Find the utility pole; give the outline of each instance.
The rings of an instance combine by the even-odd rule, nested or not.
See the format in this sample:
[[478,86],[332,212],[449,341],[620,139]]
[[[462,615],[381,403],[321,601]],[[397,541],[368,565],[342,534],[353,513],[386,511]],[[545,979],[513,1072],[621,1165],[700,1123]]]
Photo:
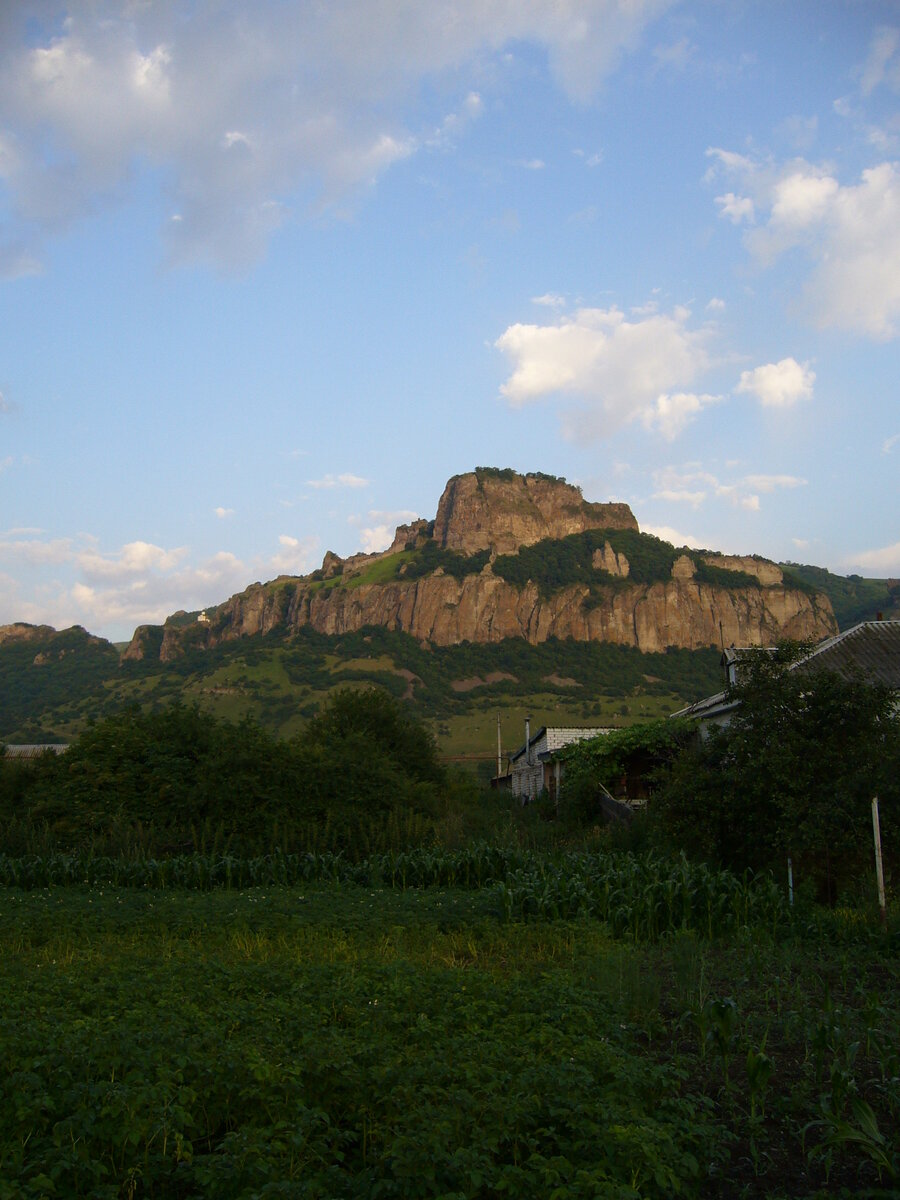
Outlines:
[[881,920],[883,925],[887,925],[886,903],[884,881],[882,851],[880,829],[878,797],[872,799],[872,814],[878,896]]
[[501,728],[501,717],[498,709],[497,718],[497,777],[500,777],[502,770]]

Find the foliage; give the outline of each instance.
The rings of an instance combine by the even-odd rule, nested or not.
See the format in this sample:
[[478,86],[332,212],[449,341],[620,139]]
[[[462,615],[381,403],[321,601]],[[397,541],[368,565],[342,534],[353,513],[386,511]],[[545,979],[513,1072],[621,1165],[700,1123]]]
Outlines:
[[490,554],[487,550],[468,555],[439,547],[435,541],[428,539],[421,548],[413,553],[402,571],[402,578],[410,580],[432,574],[439,568],[446,574],[461,579],[467,575],[478,574],[489,560]]
[[789,562],[781,564],[786,584],[811,593],[817,592],[824,593],[830,600],[840,629],[845,630],[862,621],[874,619],[880,611],[886,617],[900,617],[900,581],[864,578],[858,575],[841,576],[817,566]]
[[900,724],[890,690],[820,670],[789,669],[804,648],[784,642],[773,656],[762,652],[744,663],[740,682],[730,693],[738,704],[727,727],[683,755],[654,807],[661,823],[675,844],[737,869],[779,866],[789,855],[830,893],[837,881],[851,877],[868,857],[871,840],[871,798],[879,795],[886,841],[894,834],[900,791]]
[[[0,1196],[203,1197],[225,1200],[281,1195],[307,1198],[548,1196],[560,1200],[684,1197],[889,1196],[900,1166],[900,978],[890,942],[856,914],[800,915],[773,939],[767,917],[710,942],[704,934],[680,929],[651,944],[612,940],[607,925],[583,913],[574,919],[532,908],[526,920],[506,920],[497,909],[497,886],[409,888],[340,881],[209,890],[111,885],[0,890],[0,1044],[6,1084],[0,1093]],[[544,879],[574,895],[586,864],[525,862],[537,875],[531,906]],[[680,865],[671,862],[644,881],[659,887]],[[484,847],[477,862],[489,872],[494,851]],[[708,873],[711,897],[730,890]],[[638,874],[627,858],[615,869]]]
[[623,785],[629,776],[639,775],[645,790],[654,791],[665,777],[673,761],[693,737],[694,729],[692,722],[668,719],[662,719],[615,730],[568,746],[561,752],[564,768],[559,808],[562,815],[572,817],[584,823],[596,822],[600,814],[600,788],[616,795],[628,790]]
[[[0,645],[0,736],[8,735],[19,727],[37,719],[49,708],[67,708],[74,695],[102,697],[104,680],[115,673],[119,662],[118,654],[110,642],[92,637],[78,626],[59,632],[48,630],[45,635],[30,639],[8,639]],[[38,740],[59,740],[45,736]]]
[[268,847],[308,841],[310,826],[333,830],[328,842],[334,848],[365,847],[364,831],[378,825],[399,834],[404,824],[417,839],[428,838],[428,823],[415,829],[405,817],[418,814],[437,818],[460,792],[438,762],[433,737],[398,700],[379,690],[337,690],[302,735],[292,742],[281,741],[248,719],[233,725],[181,704],[150,713],[132,707],[95,723],[62,755],[38,761],[25,772],[8,763],[2,764],[0,796],[7,840],[24,819],[34,828],[45,824],[55,845],[77,846],[108,837],[113,828],[136,830],[155,849],[192,846],[201,830],[220,830],[230,846]]
[[[636,584],[649,584],[670,580],[673,565],[678,557],[685,555],[693,562],[697,581],[724,588],[759,588],[757,577],[705,563],[703,556],[705,552],[676,547],[652,535],[621,529],[594,529],[557,539],[547,539],[519,549],[517,553],[498,556],[493,565],[493,572],[520,588],[531,582],[537,585],[542,595],[549,596],[563,588],[578,584],[601,590],[593,599],[594,604],[602,601],[602,588],[621,588]],[[593,553],[608,543],[616,553],[625,555],[629,564],[629,575],[624,579],[595,568],[592,563]]]

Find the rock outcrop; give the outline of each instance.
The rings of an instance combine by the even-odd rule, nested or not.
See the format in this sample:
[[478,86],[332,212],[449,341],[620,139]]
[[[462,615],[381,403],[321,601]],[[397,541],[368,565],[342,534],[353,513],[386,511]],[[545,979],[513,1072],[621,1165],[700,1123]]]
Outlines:
[[558,538],[592,529],[638,529],[638,525],[628,505],[619,503],[595,504],[584,501],[581,490],[561,479],[541,474],[518,475],[514,472],[480,468],[476,471],[450,478],[442,495],[434,523],[433,537],[440,547],[471,555],[486,549],[497,554],[513,553],[520,548],[548,538]]
[[[683,552],[674,558],[664,577],[649,582],[637,580],[626,556],[605,539],[590,558],[597,580],[541,590],[532,580],[518,585],[495,573],[485,555],[508,555],[544,539],[558,539],[596,529],[640,533],[628,505],[586,503],[579,489],[550,476],[481,469],[449,480],[433,523],[421,520],[399,527],[390,549],[378,555],[357,554],[345,560],[328,552],[321,570],[305,578],[282,577],[270,584],[255,584],[207,613],[208,623],[171,619],[162,627],[139,627],[124,658],[137,659],[154,656],[169,662],[190,647],[211,647],[231,640],[279,630],[289,633],[308,626],[325,635],[340,635],[373,625],[404,632],[423,642],[440,645],[522,638],[533,644],[552,638],[611,642],[648,651],[727,644],[767,645],[781,637],[821,639],[838,631],[828,598],[785,585],[779,567],[763,559]],[[379,564],[378,581],[367,582],[366,572],[376,561],[413,550],[429,552],[430,573],[404,575],[414,558],[398,559],[394,577]],[[747,575],[747,587],[705,582],[697,563]],[[478,555],[469,574],[458,570],[459,555]]]

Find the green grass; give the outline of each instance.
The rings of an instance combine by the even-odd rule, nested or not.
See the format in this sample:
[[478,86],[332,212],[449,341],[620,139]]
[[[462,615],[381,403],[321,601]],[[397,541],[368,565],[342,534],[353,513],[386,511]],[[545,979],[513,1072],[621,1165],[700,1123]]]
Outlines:
[[592,919],[503,921],[493,891],[395,890],[344,884],[209,892],[72,887],[27,892],[0,888],[0,1044],[6,1085],[0,1094],[0,1196],[297,1197],[592,1197],[804,1197],[893,1195],[898,1167],[900,1009],[897,958],[862,914],[811,915],[779,942],[751,929],[712,943],[692,933],[632,947]]

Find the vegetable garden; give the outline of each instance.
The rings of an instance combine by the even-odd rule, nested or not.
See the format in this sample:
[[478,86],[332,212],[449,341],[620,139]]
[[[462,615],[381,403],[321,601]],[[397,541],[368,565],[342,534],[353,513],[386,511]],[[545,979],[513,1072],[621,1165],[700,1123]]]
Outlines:
[[882,932],[870,915],[789,908],[776,885],[677,861],[615,852],[545,854],[481,845],[454,852],[419,850],[350,862],[340,855],[186,855],[164,860],[104,858],[78,853],[0,859],[3,973],[0,983],[0,1047],[5,1069],[0,1104],[0,1197],[445,1197],[882,1196],[895,1195],[900,1169],[900,1004],[897,986],[897,930]]

